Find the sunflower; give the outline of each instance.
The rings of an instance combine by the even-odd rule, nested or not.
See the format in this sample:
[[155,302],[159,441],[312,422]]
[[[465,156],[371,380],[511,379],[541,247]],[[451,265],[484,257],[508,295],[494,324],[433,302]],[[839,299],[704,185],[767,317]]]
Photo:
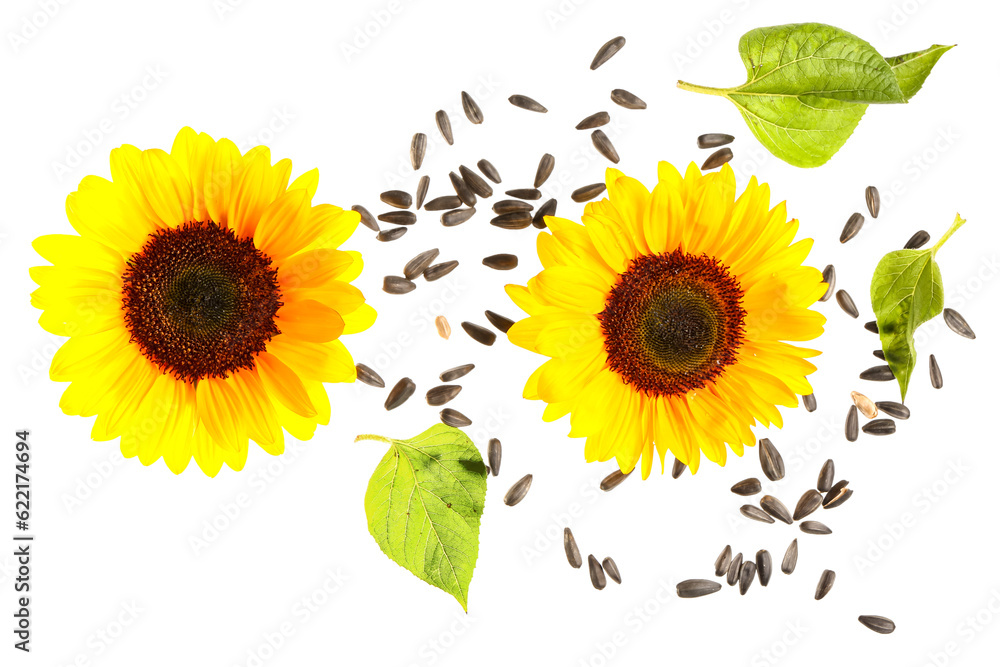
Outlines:
[[539,233],[536,249],[544,269],[524,286],[507,285],[507,293],[530,316],[517,322],[507,333],[514,344],[549,357],[528,379],[523,397],[547,402],[543,417],[548,422],[570,414],[570,437],[586,437],[585,456],[589,462],[616,459],[622,472],[631,472],[640,461],[643,479],[650,473],[655,449],[662,467],[668,450],[696,473],[702,451],[708,459],[724,466],[729,446],[739,457],[755,440],[752,425],[783,425],[778,406],[796,407],[799,396],[812,393],[806,376],[816,369],[807,359],[819,353],[785,343],[819,337],[826,318],[808,308],[827,290],[819,270],[801,265],[812,247],[811,238],[792,243],[799,223],[787,220],[784,202],[770,208],[768,186],[753,179],[737,200],[733,171],[726,164],[720,172],[702,175],[693,163],[683,177],[671,164],[662,161],[653,192],[615,169],[606,171],[607,198],[587,205],[581,224],[555,217],[546,219],[551,233]]
[[376,317],[359,290],[348,283],[362,271],[360,254],[336,249],[355,231],[360,214],[327,204],[312,205],[318,182],[317,169],[304,173],[289,184],[291,163],[287,158],[272,164],[269,148],[260,146],[242,155],[233,142],[183,128],[169,152],[125,145],[111,151],[111,180],[88,175],[66,201],[67,216],[78,235],[47,235],[34,240],[34,249],[53,265],[31,268],[31,277],[40,286],[32,295],[32,305],[43,310],[39,322],[48,332],[69,338],[54,355],[49,374],[54,381],[70,381],[59,403],[65,414],[97,417],[91,435],[97,441],[120,439],[122,453],[149,465],[161,458],[174,473],[183,472],[192,457],[208,476],[217,475],[223,463],[238,471],[245,465],[250,439],[272,456],[284,452],[284,431],[303,441],[330,418],[330,404],[322,382],[349,382],[355,379],[354,361],[338,337],[367,329]]

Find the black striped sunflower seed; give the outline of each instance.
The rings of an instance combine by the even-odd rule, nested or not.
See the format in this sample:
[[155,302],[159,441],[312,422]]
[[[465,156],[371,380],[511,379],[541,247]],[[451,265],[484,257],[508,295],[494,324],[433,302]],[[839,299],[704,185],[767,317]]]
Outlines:
[[772,516],[763,510],[755,506],[747,504],[740,507],[741,514],[750,519],[764,523],[774,524],[775,520]]
[[548,110],[542,105],[532,98],[520,94],[516,94],[509,97],[508,100],[511,104],[519,108],[538,113],[547,113]]
[[460,165],[459,170],[461,176],[468,187],[477,195],[484,198],[492,197],[493,193],[492,187],[478,174],[464,165]]
[[427,202],[423,210],[430,211],[444,211],[456,209],[462,206],[462,201],[457,195],[448,195],[437,197]]
[[511,212],[502,214],[491,219],[490,224],[503,229],[516,230],[524,229],[531,225],[532,217],[530,212],[522,211],[513,211]]
[[491,438],[488,443],[488,460],[492,475],[497,476],[500,470],[502,457],[502,445],[499,439],[495,438]]
[[582,557],[570,527],[564,528],[564,548],[567,559],[570,565],[574,568],[580,568],[582,565]]
[[895,422],[891,419],[875,419],[868,422],[862,426],[862,431],[870,435],[876,435],[881,436],[894,434],[896,430]]
[[614,89],[611,93],[611,100],[616,104],[627,109],[638,110],[647,109],[646,103],[636,95],[624,89]]
[[807,412],[814,412],[817,408],[817,403],[814,394],[802,395],[802,397],[804,406]]
[[451,408],[446,408],[439,412],[442,423],[456,428],[460,428],[469,426],[473,423],[470,419],[460,412]]
[[384,404],[385,410],[392,410],[402,405],[414,393],[416,386],[414,382],[408,377],[404,377],[391,389]]
[[850,216],[841,232],[840,239],[840,243],[845,243],[853,238],[859,233],[863,226],[865,221],[864,216],[860,213],[855,212]]
[[824,493],[829,492],[834,483],[835,471],[835,465],[833,459],[828,459],[821,468],[817,482],[817,490]]
[[554,156],[546,152],[539,161],[534,180],[534,187],[539,188],[545,183],[553,171],[555,164],[555,160]]
[[738,582],[740,570],[743,562],[743,557],[741,552],[735,555],[732,559],[726,576],[726,583],[730,586],[734,586]]
[[447,211],[441,215],[441,224],[446,227],[453,227],[461,224],[467,221],[476,214],[476,210],[474,207],[470,207]]
[[520,189],[514,189],[506,191],[506,195],[519,199],[528,200],[537,200],[541,198],[541,194],[540,190],[533,188],[522,188]]
[[929,233],[923,230],[919,230],[918,232],[914,233],[904,246],[904,249],[918,249],[927,243],[930,239]]
[[600,489],[606,492],[612,490],[622,483],[631,473],[624,473],[619,469],[615,469],[600,482]]
[[595,183],[590,185],[584,186],[573,191],[571,198],[576,202],[580,203],[590,201],[604,193],[606,189],[606,185],[603,183]]
[[438,129],[442,136],[449,145],[454,145],[454,139],[451,124],[447,112],[443,110],[438,110],[435,115],[435,121]]
[[736,483],[731,487],[731,491],[736,494],[742,496],[749,496],[754,495],[760,492],[762,487],[760,481],[756,478],[749,478]]
[[803,532],[808,534],[823,535],[831,534],[832,530],[823,523],[816,521],[805,521],[800,524],[800,530]]
[[890,381],[896,378],[888,365],[878,365],[869,368],[859,374],[860,379],[872,381]]
[[605,557],[601,564],[608,577],[612,579],[615,583],[620,584],[622,583],[620,572],[614,560],[610,557]]
[[500,253],[486,257],[482,261],[483,265],[496,270],[512,270],[518,266],[518,259],[517,255],[505,253]]
[[413,225],[417,220],[416,214],[411,211],[400,210],[398,211],[391,211],[380,214],[377,216],[378,220],[391,224],[404,225]]
[[796,505],[793,516],[794,521],[798,521],[811,514],[822,506],[823,500],[823,496],[817,489],[809,489],[802,495]]
[[367,385],[378,388],[384,388],[385,386],[384,380],[380,377],[378,373],[368,366],[362,363],[356,363],[357,380]]
[[593,585],[595,589],[600,590],[604,589],[607,583],[605,573],[602,566],[595,556],[591,555],[588,556],[588,565],[590,577]]
[[469,121],[474,124],[481,124],[483,121],[483,116],[481,108],[471,95],[465,91],[461,91],[461,99],[464,112]]
[[722,587],[720,583],[709,580],[701,579],[690,579],[678,583],[676,586],[677,597],[686,599],[697,598],[718,592]]
[[424,271],[423,276],[426,281],[435,281],[445,276],[454,270],[460,263],[456,260],[450,260],[448,261],[436,264],[429,267]]
[[868,186],[865,191],[866,204],[870,214],[873,219],[878,217],[880,210],[880,197],[878,189],[874,186]]
[[836,292],[836,299],[842,310],[850,316],[855,319],[859,317],[859,312],[851,296],[845,290],[841,289]]
[[446,404],[455,398],[461,392],[462,388],[460,385],[440,385],[431,389],[426,392],[426,400],[429,406],[440,406]]
[[477,199],[475,194],[462,177],[454,172],[449,172],[449,178],[458,196],[468,207],[474,207],[477,202]]
[[376,239],[381,242],[387,242],[396,240],[403,236],[407,231],[407,227],[398,227],[381,231],[377,234]]
[[420,209],[424,202],[429,188],[430,178],[428,175],[424,175],[419,179],[415,197],[415,208]]
[[504,503],[509,506],[513,506],[522,501],[529,491],[533,477],[531,474],[527,474],[512,485],[504,497]]
[[781,565],[781,569],[784,574],[792,574],[796,566],[798,554],[797,537],[790,544],[783,557]]
[[389,294],[398,295],[408,293],[414,290],[417,286],[412,281],[403,277],[390,275],[383,278],[383,291]]
[[759,441],[759,457],[762,470],[769,480],[773,481],[777,481],[783,478],[785,473],[784,463],[780,453],[768,438],[764,438]]
[[760,585],[766,587],[770,580],[772,572],[772,561],[770,553],[766,550],[759,550],[756,554],[756,569]]
[[759,500],[761,508],[771,516],[787,524],[791,525],[793,521],[792,516],[787,507],[779,500],[773,496],[769,495],[765,495]]
[[421,166],[426,153],[427,137],[424,133],[415,133],[411,141],[410,152],[411,164],[414,170],[418,170]]
[[815,600],[821,600],[829,593],[833,586],[836,578],[835,572],[831,570],[824,570],[819,580],[814,597]]
[[515,199],[506,199],[495,202],[492,207],[493,212],[497,214],[503,214],[517,211],[524,212],[530,212],[535,206],[526,201]]
[[435,248],[420,253],[410,260],[404,267],[404,277],[409,280],[420,276],[439,254],[439,250]]
[[600,111],[585,118],[576,125],[574,129],[581,130],[585,130],[594,129],[605,125],[610,122],[610,115],[605,111]]
[[856,406],[852,404],[849,409],[845,424],[845,437],[850,442],[854,442],[857,440],[859,432],[858,411]]
[[439,379],[443,382],[451,382],[466,375],[475,368],[475,364],[466,364],[446,370],[439,375]]
[[886,617],[873,615],[862,615],[857,618],[861,624],[873,631],[880,634],[890,634],[894,631],[896,627],[894,622]]
[[591,136],[593,145],[599,153],[614,164],[618,164],[620,160],[618,153],[608,137],[601,129],[596,129]]
[[503,333],[506,334],[510,328],[514,325],[514,321],[493,311],[486,310],[485,315],[488,321],[496,328]]
[[532,225],[539,229],[543,229],[547,227],[547,224],[545,218],[549,216],[555,216],[557,208],[557,201],[555,198],[551,198],[539,207],[532,219]]
[[727,163],[733,159],[733,155],[732,150],[727,146],[716,151],[709,156],[702,165],[701,170],[704,171],[715,169]]
[[901,403],[892,401],[880,401],[875,403],[876,407],[881,411],[890,416],[896,419],[905,420],[910,417],[910,409]]
[[875,349],[877,350],[873,350],[873,356],[883,361],[886,361],[885,355],[883,350],[879,349]]
[[741,566],[739,582],[739,590],[741,595],[745,595],[752,584],[756,575],[756,565],[754,561],[746,560]]
[[683,473],[687,469],[687,465],[680,461],[679,459],[675,458],[674,461],[671,474],[673,479],[678,479]]
[[359,213],[360,217],[360,221],[363,225],[376,233],[380,231],[379,225],[374,217],[364,206],[358,205],[352,206],[352,210]]
[[590,66],[590,70],[595,70],[605,63],[619,51],[623,48],[626,42],[625,38],[621,36],[617,36],[604,44],[597,52]]
[[823,271],[823,282],[828,285],[827,291],[824,294],[819,300],[822,302],[828,301],[835,292],[836,276],[835,266],[831,265],[827,265]]
[[864,328],[870,332],[878,334],[879,332],[877,321],[869,321],[864,324]]
[[943,376],[940,368],[937,362],[935,355],[931,354],[929,357],[929,369],[932,388],[939,389],[943,387]]
[[715,576],[722,576],[726,574],[728,570],[732,557],[732,550],[730,545],[726,545],[726,546],[717,558],[715,562]]
[[482,326],[467,321],[460,324],[466,333],[475,341],[487,346],[492,346],[496,340],[496,334]]
[[971,339],[975,339],[976,335],[962,315],[950,308],[944,308],[943,312],[944,320],[950,329],[961,336]]
[[477,162],[477,166],[484,175],[496,184],[501,184],[501,178],[498,171],[492,163],[485,159],[482,159]]
[[380,199],[382,202],[394,207],[402,209],[408,209],[412,204],[412,198],[410,194],[401,190],[391,190],[380,193]]
[[721,133],[708,133],[697,136],[697,147],[701,149],[716,148],[726,145],[734,141],[733,135]]

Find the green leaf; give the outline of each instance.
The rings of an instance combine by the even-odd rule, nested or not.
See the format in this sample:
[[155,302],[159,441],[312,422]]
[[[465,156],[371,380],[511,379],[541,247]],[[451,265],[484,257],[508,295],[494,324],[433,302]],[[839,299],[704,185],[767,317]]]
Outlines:
[[886,59],[896,77],[904,97],[908,100],[920,90],[924,82],[934,66],[943,54],[956,45],[934,45],[924,50],[893,57]]
[[953,225],[936,245],[929,249],[893,251],[884,256],[875,269],[871,285],[871,299],[877,322],[884,355],[899,384],[901,400],[905,400],[908,384],[916,362],[916,355],[913,338],[917,328],[943,311],[943,283],[940,270],[935,260],[937,252],[953,233],[966,222],[957,214]]
[[366,491],[365,506],[369,531],[387,556],[423,580],[453,595],[467,612],[468,591],[478,555],[480,522],[484,507],[486,488],[486,467],[477,448],[461,430],[440,423],[412,439],[398,440],[372,435],[359,435],[356,440],[376,440],[389,443],[390,447],[374,472]]
[[[736,105],[748,126],[760,142],[776,156],[794,166],[815,167],[824,164],[846,143],[870,104],[906,103],[908,97],[892,67],[869,43],[836,27],[815,23],[805,23],[755,29],[744,35],[739,42],[739,51],[747,72],[747,82],[734,88],[709,88],[678,81],[678,86],[686,90],[724,97]],[[918,88],[913,70],[925,69],[924,78],[937,59],[913,58],[911,66],[901,62],[898,70],[912,96]]]

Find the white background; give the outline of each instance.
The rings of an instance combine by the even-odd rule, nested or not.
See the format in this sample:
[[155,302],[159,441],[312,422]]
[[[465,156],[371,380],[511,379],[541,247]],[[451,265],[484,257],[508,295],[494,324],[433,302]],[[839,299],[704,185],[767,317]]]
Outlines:
[[[32,429],[34,489],[33,654],[12,650],[12,546],[0,547],[0,663],[45,665],[647,665],[992,664],[1000,648],[1000,576],[997,572],[995,396],[998,246],[995,179],[996,67],[993,3],[902,0],[822,3],[713,0],[697,2],[367,0],[353,3],[181,0],[159,3],[98,1],[47,3],[18,0],[4,3],[1,81],[5,92],[0,306],[4,315],[2,430]],[[417,179],[406,164],[410,136],[423,130],[433,142],[423,171],[432,176],[430,197],[448,193],[447,171],[487,156],[501,170],[504,188],[528,187],[542,152],[556,155],[556,172],[544,191],[560,198],[559,214],[579,218],[568,192],[602,178],[606,164],[574,124],[596,110],[609,110],[622,169],[652,185],[658,160],[703,161],[693,139],[702,132],[732,132],[740,185],[754,172],[816,241],[811,263],[837,265],[838,285],[852,292],[863,314],[852,321],[832,301],[818,306],[829,318],[814,381],[820,409],[786,411],[785,430],[767,433],[784,454],[789,475],[771,490],[792,507],[828,457],[856,491],[850,503],[822,515],[834,535],[809,537],[786,525],[749,524],[728,486],[759,471],[756,448],[723,469],[707,462],[698,476],[633,478],[609,495],[595,490],[610,464],[584,464],[582,441],[567,439],[568,420],[544,425],[541,405],[520,399],[523,382],[541,360],[503,340],[485,349],[457,330],[461,320],[482,321],[486,307],[517,317],[501,286],[526,280],[538,270],[533,231],[511,232],[490,227],[486,211],[461,227],[444,230],[430,212],[398,243],[380,244],[363,227],[347,245],[365,254],[366,268],[358,283],[380,314],[373,330],[345,340],[357,359],[375,366],[390,385],[405,374],[417,381],[418,395],[392,414],[381,409],[386,392],[363,386],[330,386],[334,423],[276,460],[254,449],[244,471],[208,479],[194,466],[177,478],[161,462],[149,468],[121,459],[116,444],[90,441],[91,420],[62,415],[46,368],[58,341],[37,327],[27,267],[41,262],[28,245],[35,235],[70,232],[63,199],[87,173],[109,176],[107,153],[121,143],[167,148],[182,125],[293,159],[295,173],[320,167],[319,201],[381,209],[376,195],[391,186],[413,190]],[[731,104],[675,89],[676,78],[715,87],[741,83],[738,37],[754,27],[813,20],[838,25],[868,40],[886,56],[957,42],[909,106],[872,107],[845,148],[819,170],[792,168],[761,150]],[[385,447],[352,440],[361,431],[409,438],[437,420],[421,397],[442,370],[468,361],[478,364],[454,405],[476,421],[470,432],[482,449],[492,435],[505,443],[502,474],[490,480],[468,616],[451,597],[387,561],[366,531],[363,490]],[[921,357],[908,400],[914,414],[892,437],[844,441],[843,422],[852,388],[881,400],[897,397],[894,385],[860,382],[858,372],[874,363],[867,286],[877,259],[922,228],[939,237],[959,210],[970,221],[939,254],[948,298],[980,334],[976,342],[957,337],[938,320],[924,327],[918,341]],[[675,598],[676,580],[711,576],[713,560],[726,543],[747,554],[766,547],[777,561],[795,536],[801,538],[798,570],[742,597],[732,588],[696,601]],[[382,277],[428,246],[463,264],[450,278],[395,298],[380,291]],[[568,517],[584,553],[615,557],[625,581],[599,592],[564,560],[560,534]],[[846,246],[837,235],[871,183],[883,192],[882,215]],[[0,536],[13,533],[13,450],[0,454]],[[598,46],[619,33],[629,40],[623,51],[596,73],[587,68]],[[501,503],[507,487],[527,471],[536,479],[526,500],[513,509]],[[520,254],[521,267],[504,275],[481,266],[481,256],[506,251]],[[899,624],[895,635],[877,636],[856,622],[858,614],[886,614]],[[487,119],[474,127],[460,114],[459,91],[474,93]],[[647,100],[648,111],[625,111],[608,100],[618,86]],[[451,112],[457,144],[444,146],[432,124],[440,107]],[[530,94],[551,109],[546,116],[515,109],[505,99],[513,93]],[[832,593],[820,603],[812,599],[819,573],[827,567],[839,573]],[[429,321],[443,309],[457,331],[450,341],[439,339]],[[937,353],[946,387],[930,389],[927,353]]]

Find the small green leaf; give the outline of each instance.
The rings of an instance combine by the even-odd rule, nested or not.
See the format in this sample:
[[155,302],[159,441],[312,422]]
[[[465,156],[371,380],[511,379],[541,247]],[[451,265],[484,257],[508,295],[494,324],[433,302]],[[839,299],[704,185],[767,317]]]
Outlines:
[[365,507],[370,533],[388,557],[423,580],[453,595],[467,612],[468,591],[478,555],[480,522],[484,507],[486,488],[486,467],[477,448],[461,430],[438,423],[412,440],[398,440],[372,435],[359,435],[356,440],[377,440],[390,444],[390,448],[377,467],[369,483],[365,498]]
[[956,45],[935,45],[924,50],[885,59],[894,72],[904,97],[908,100],[920,90],[924,82],[934,66],[943,54]]
[[[740,38],[739,51],[747,72],[747,83],[728,89],[702,87],[679,81],[677,86],[686,90],[725,97],[735,104],[751,130],[761,143],[776,156],[794,166],[815,167],[826,163],[847,141],[864,114],[868,104],[904,103],[918,88],[940,54],[920,58],[918,53],[909,61],[900,61],[898,72],[867,42],[839,28],[816,23],[805,23],[754,29]],[[918,70],[925,70],[920,81],[916,82]],[[900,76],[908,89],[901,89]]]
[[884,256],[875,269],[871,285],[871,300],[886,361],[897,379],[901,393],[901,400],[905,400],[908,384],[917,360],[913,338],[917,328],[943,311],[943,284],[940,270],[935,260],[937,251],[966,220],[957,215],[953,225],[936,245],[929,249],[893,251]]

